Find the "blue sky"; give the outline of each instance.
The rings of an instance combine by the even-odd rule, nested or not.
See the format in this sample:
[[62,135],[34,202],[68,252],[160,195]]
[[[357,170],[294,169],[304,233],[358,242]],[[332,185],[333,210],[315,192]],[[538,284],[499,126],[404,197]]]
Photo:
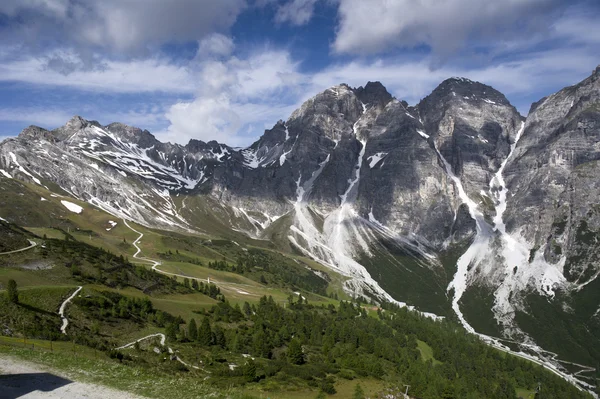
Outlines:
[[51,129],[64,124],[74,114],[105,124],[118,121],[150,130],[161,140],[186,144],[190,139],[215,140],[236,146],[248,145],[279,119],[284,119],[306,99],[334,84],[364,85],[368,81],[380,80],[394,96],[414,104],[450,76],[462,76],[488,84],[503,92],[522,114],[527,114],[530,103],[587,77],[600,62],[600,1],[515,0],[76,0],[1,0],[0,5],[0,139],[16,135],[30,123]]

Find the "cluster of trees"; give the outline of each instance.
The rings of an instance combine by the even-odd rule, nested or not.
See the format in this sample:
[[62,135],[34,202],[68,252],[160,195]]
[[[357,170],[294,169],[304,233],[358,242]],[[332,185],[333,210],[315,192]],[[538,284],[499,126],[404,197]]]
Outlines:
[[106,291],[97,296],[75,297],[73,303],[86,312],[86,314],[97,320],[104,320],[109,318],[134,319],[140,319],[145,320],[154,316],[156,312],[151,301],[147,298],[142,299],[123,296],[117,293]]
[[220,288],[215,285],[216,284],[202,282],[195,279],[191,279],[191,284],[190,279],[186,278],[184,280],[184,285],[186,288],[190,288],[212,298],[220,301],[224,301],[225,299],[224,295],[221,293]]
[[326,295],[326,290],[328,286],[328,281],[323,277],[315,273],[305,265],[297,263],[291,259],[275,253],[255,248],[251,248],[246,251],[240,251],[237,256],[235,270],[238,273],[246,275],[251,278],[264,284],[269,284],[296,289],[301,289],[322,295]]
[[26,238],[27,233],[17,226],[8,223],[0,219],[0,252],[6,252],[18,249],[23,248],[29,245],[29,244]]
[[[227,353],[251,355],[257,359],[251,368],[257,368],[252,379],[246,365],[239,370],[230,371],[220,365],[215,366],[217,375],[233,377],[247,376],[246,380],[272,379],[284,383],[287,379],[302,380],[309,386],[318,387],[324,392],[333,394],[335,378],[353,378],[357,376],[389,379],[410,385],[412,394],[421,398],[516,398],[516,387],[533,389],[541,382],[545,393],[551,392],[554,398],[582,398],[587,397],[571,385],[534,364],[502,353],[485,345],[453,323],[446,321],[432,321],[412,312],[389,305],[378,311],[378,317],[371,316],[359,305],[342,301],[338,306],[312,306],[299,298],[284,308],[270,297],[262,297],[258,304],[231,305],[227,302],[220,303],[204,314],[198,324],[195,319],[188,321],[187,326],[172,326],[169,333],[170,339],[216,351],[226,358]],[[440,362],[424,361],[417,345],[417,339],[424,341],[432,348],[435,359]]]

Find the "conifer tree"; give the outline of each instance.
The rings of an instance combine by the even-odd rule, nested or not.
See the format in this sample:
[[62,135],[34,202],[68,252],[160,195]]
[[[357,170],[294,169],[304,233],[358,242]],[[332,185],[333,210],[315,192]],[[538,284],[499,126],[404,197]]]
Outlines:
[[304,363],[304,356],[302,351],[302,347],[299,341],[295,338],[290,341],[288,348],[287,355],[288,361],[292,364],[300,365]]
[[198,341],[199,341],[201,345],[207,346],[211,345],[212,341],[212,331],[210,325],[210,323],[207,317],[204,317],[198,330]]
[[7,288],[7,292],[9,301],[13,303],[18,303],[19,301],[19,297],[16,280],[11,279],[8,281]]
[[189,323],[188,326],[188,339],[192,341],[196,341],[198,338],[198,332],[197,325],[195,319],[192,318]]

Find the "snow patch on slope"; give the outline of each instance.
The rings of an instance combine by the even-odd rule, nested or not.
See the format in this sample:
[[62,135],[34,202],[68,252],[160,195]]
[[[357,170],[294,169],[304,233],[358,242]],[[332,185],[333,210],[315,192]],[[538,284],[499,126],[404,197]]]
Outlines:
[[385,152],[379,152],[375,154],[368,157],[367,158],[368,162],[369,160],[369,168],[371,168],[371,169],[375,166],[383,159],[389,154]]
[[67,208],[70,211],[74,213],[80,214],[83,210],[84,209],[80,206],[71,202],[65,200],[61,200],[61,204]]

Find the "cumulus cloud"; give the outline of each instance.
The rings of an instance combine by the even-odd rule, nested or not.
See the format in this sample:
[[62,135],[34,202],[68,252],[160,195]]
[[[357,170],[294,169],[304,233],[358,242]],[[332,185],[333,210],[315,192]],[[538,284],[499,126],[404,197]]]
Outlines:
[[297,101],[298,91],[306,77],[298,72],[299,64],[293,61],[288,51],[263,49],[256,51],[244,59],[233,56],[223,60],[213,58],[200,63],[196,77],[198,81],[198,90],[193,101],[180,101],[172,105],[165,114],[170,124],[166,130],[158,134],[160,138],[176,142],[186,142],[193,138],[206,141],[214,139],[232,145],[246,145],[262,133],[265,127],[288,114]]
[[584,49],[560,49],[528,54],[517,59],[478,67],[447,65],[431,70],[429,66],[430,60],[426,58],[418,61],[410,61],[399,59],[381,59],[373,61],[356,61],[331,66],[313,76],[311,82],[314,90],[343,82],[355,87],[376,80],[380,80],[394,96],[414,104],[427,95],[443,80],[455,76],[464,77],[490,85],[505,94],[522,113],[526,114],[530,104],[539,98],[530,99],[531,93],[541,93],[546,96],[558,88],[573,84],[591,74],[593,67],[598,61],[594,54]]
[[275,21],[278,23],[283,23],[287,22],[297,26],[303,25],[309,22],[313,15],[315,5],[318,0],[291,0],[278,7],[275,17]]
[[0,4],[0,13],[10,17],[14,17],[25,11],[33,10],[38,13],[43,15],[62,18],[66,16],[69,4],[69,0],[3,0]]
[[386,52],[398,47],[410,48],[425,45],[430,46],[437,54],[449,54],[461,48],[465,43],[469,36],[476,35],[478,39],[485,37],[495,40],[523,34],[524,28],[545,29],[548,21],[543,17],[550,17],[561,2],[554,0],[502,0],[492,1],[470,0],[397,0],[393,1],[381,0],[364,1],[360,0],[340,0],[338,13],[340,19],[335,40],[332,46],[334,51],[338,53],[367,54]]
[[98,58],[95,63],[95,67],[84,67],[84,62],[78,53],[70,51],[53,51],[38,57],[28,56],[13,59],[10,54],[0,61],[0,81],[20,82],[45,86],[64,87],[90,91],[128,93],[148,92],[191,93],[195,91],[195,80],[187,67],[176,65],[164,59],[152,58],[124,61],[116,61],[103,58]]
[[[6,16],[3,30],[12,40],[19,39],[33,45],[39,41],[54,39],[62,44],[76,45],[84,47],[93,46],[123,53],[139,52],[145,50],[150,46],[155,46],[170,42],[184,42],[198,40],[212,33],[228,29],[247,5],[245,0],[172,0],[168,1],[148,0],[3,0],[0,4],[0,14]],[[26,25],[21,22],[26,19]]]
[[229,37],[219,33],[215,33],[205,38],[199,43],[198,56],[202,57],[205,56],[211,56],[215,55],[220,56],[226,56],[231,54],[234,48],[233,40]]

